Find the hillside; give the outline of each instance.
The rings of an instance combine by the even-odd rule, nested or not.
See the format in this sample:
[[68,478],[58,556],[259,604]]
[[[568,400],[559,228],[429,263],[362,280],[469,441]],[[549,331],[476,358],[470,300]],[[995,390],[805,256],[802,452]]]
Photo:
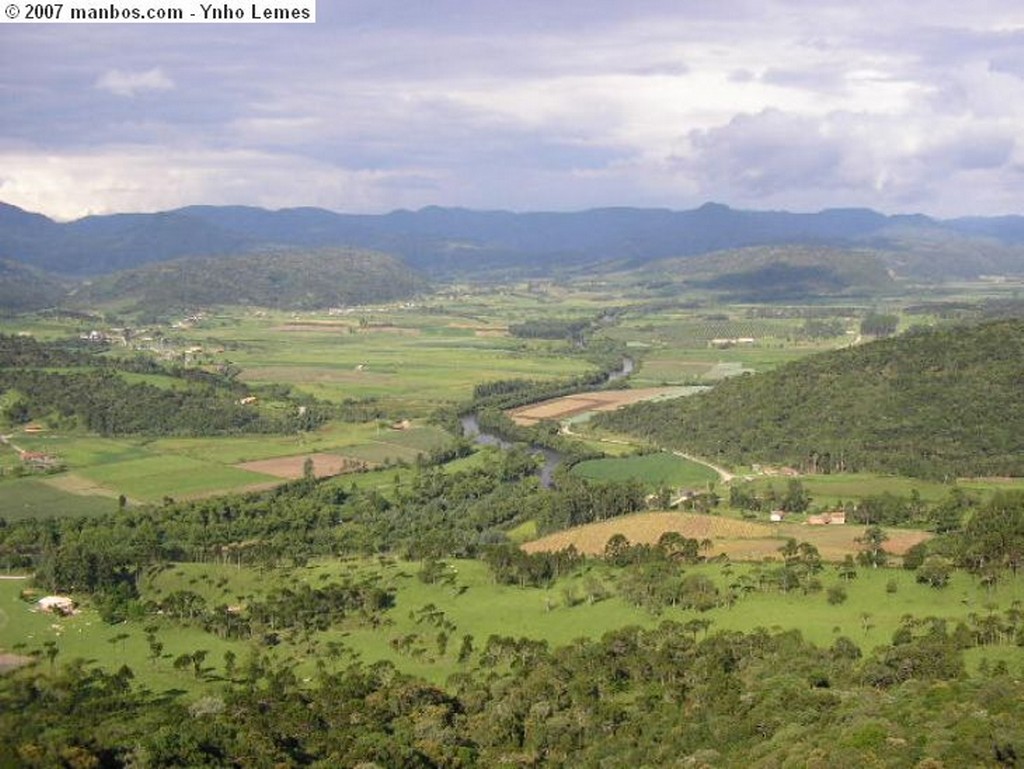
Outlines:
[[814,356],[769,372],[725,381],[706,394],[664,402],[640,404],[594,418],[595,425],[633,433],[663,444],[736,465],[761,463],[797,466],[807,471],[867,470],[936,478],[991,475],[1024,476],[1024,391],[1020,388],[1021,362],[1024,358],[1024,321],[1008,320],[973,326],[907,333],[899,337]]
[[726,301],[770,301],[817,296],[843,296],[885,293],[893,288],[894,282],[878,253],[868,250],[794,245],[790,246],[760,246],[717,252],[701,256],[660,260],[633,272],[631,276],[645,286],[661,291],[695,289],[705,289],[720,293]]
[[282,309],[320,309],[328,307],[385,302],[409,297],[425,286],[425,282],[396,258],[384,254],[344,249],[291,250],[278,249],[228,258],[192,258],[175,260],[115,274],[98,280],[84,288],[76,298],[79,302],[93,303],[113,300],[134,303],[136,308],[154,312],[229,304],[243,304]]
[[63,224],[0,202],[0,254],[57,274],[91,276],[182,257],[238,255],[278,247],[371,249],[397,255],[415,269],[432,276],[545,275],[585,270],[591,275],[598,264],[609,269],[631,269],[655,260],[757,246],[797,245],[876,249],[899,274],[928,279],[958,278],[997,273],[1024,274],[1024,222],[1023,218],[936,220],[921,216],[888,216],[864,209],[834,209],[813,213],[744,211],[713,203],[685,211],[620,207],[571,212],[537,212],[481,211],[435,207],[373,215],[344,214],[315,208],[297,208],[274,211],[245,206],[192,206],[160,213],[92,216]]
[[0,259],[0,314],[12,312],[20,312],[36,310],[51,307],[61,302],[67,293],[66,288],[56,279],[22,263]]

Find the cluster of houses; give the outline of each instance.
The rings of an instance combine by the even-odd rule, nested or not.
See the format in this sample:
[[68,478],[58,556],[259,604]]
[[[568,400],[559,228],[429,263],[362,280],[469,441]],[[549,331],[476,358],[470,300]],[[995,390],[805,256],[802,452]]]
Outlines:
[[30,451],[20,451],[20,459],[23,465],[33,470],[46,471],[55,469],[60,467],[62,463],[59,457],[44,452]]
[[[13,444],[10,440],[11,436],[0,435],[0,444],[9,446],[17,452],[22,465],[26,469],[44,472],[62,468],[63,463],[58,456],[46,452],[25,450]],[[23,432],[28,435],[34,435],[44,432],[45,428],[37,423],[30,423],[23,428]]]
[[[842,510],[838,510],[808,515],[805,522],[808,525],[820,526],[825,525],[846,525],[846,512]],[[769,515],[769,520],[774,523],[781,523],[786,518],[786,513],[781,510],[774,510]]]
[[735,338],[714,338],[708,341],[708,347],[720,349],[725,349],[737,346],[748,346],[756,343],[756,339],[752,337],[737,337]]

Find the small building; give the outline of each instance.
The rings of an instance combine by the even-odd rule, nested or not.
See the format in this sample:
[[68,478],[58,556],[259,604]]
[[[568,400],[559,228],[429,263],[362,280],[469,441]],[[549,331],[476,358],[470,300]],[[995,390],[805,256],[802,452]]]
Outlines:
[[61,463],[58,457],[42,452],[25,451],[20,453],[20,458],[23,464],[39,469],[49,469],[55,467]]
[[774,510],[770,512],[769,517],[770,522],[777,523],[781,523],[784,519],[785,515],[784,511],[780,510]]
[[23,432],[27,434],[37,434],[43,432],[45,429],[45,427],[37,423],[29,423],[23,428]]
[[845,525],[846,521],[846,514],[844,510],[828,512],[816,515],[810,515],[807,519],[807,524],[812,525]]
[[63,616],[67,616],[74,613],[75,605],[73,600],[69,597],[57,595],[51,595],[41,598],[37,603],[39,610],[44,611]]

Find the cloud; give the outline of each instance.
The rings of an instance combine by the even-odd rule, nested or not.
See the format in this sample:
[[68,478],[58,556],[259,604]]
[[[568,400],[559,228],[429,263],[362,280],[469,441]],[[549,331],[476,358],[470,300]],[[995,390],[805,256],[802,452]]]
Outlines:
[[108,91],[119,96],[131,97],[145,91],[162,91],[174,89],[175,84],[159,67],[145,71],[137,72],[129,72],[116,69],[107,70],[97,80],[94,86],[98,89]]
[[341,210],[372,212],[393,205],[392,201],[412,207],[425,206],[438,182],[430,169],[403,168],[384,171],[349,168],[296,156],[243,150],[219,151],[204,149],[169,152],[144,146],[115,146],[57,157],[22,149],[0,150],[0,165],[4,170],[0,183],[0,200],[34,211],[44,211],[59,219],[73,219],[92,213],[168,210],[187,203],[244,204],[278,208],[303,204]]
[[[710,197],[738,205],[816,208],[837,204],[917,207],[929,213],[955,213],[957,205],[1018,210],[1024,110],[1024,11],[1012,0],[980,0],[969,7],[947,0],[867,8],[839,0],[738,0],[717,4],[684,0],[509,2],[444,0],[427,5],[356,0],[323,8],[316,25],[269,27],[102,25],[83,27],[17,25],[0,45],[0,147],[19,170],[0,189],[0,200],[13,191],[45,212],[183,205],[197,200],[388,209],[430,203],[485,207],[573,209],[591,205],[693,206]],[[285,170],[290,166],[311,181],[293,183]],[[110,183],[93,183],[83,169],[107,179]]]
[[[956,204],[976,211],[983,198],[986,206],[998,198],[1005,207],[1017,178],[1016,163],[1017,141],[1013,126],[986,125],[955,117],[942,119],[934,115],[887,115],[840,111],[821,116],[790,115],[774,109],[736,117],[724,125],[690,132],[685,152],[670,158],[674,171],[695,181],[704,196],[762,207],[781,205],[807,210],[842,204],[865,204],[888,210],[940,208]],[[969,200],[953,192],[961,185],[976,187],[983,178],[988,188],[983,196]],[[957,213],[952,207],[943,213]]]

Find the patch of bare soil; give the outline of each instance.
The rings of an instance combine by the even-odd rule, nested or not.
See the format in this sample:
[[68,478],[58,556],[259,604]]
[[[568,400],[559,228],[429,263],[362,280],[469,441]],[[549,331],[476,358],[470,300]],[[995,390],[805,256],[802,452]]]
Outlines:
[[242,469],[291,480],[303,477],[306,459],[313,459],[313,472],[316,477],[329,477],[366,468],[368,463],[360,460],[329,453],[316,453],[316,454],[281,457],[244,462],[234,466]]

